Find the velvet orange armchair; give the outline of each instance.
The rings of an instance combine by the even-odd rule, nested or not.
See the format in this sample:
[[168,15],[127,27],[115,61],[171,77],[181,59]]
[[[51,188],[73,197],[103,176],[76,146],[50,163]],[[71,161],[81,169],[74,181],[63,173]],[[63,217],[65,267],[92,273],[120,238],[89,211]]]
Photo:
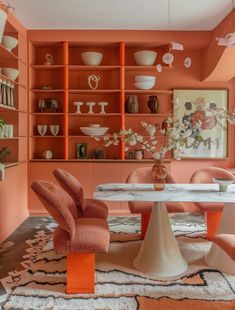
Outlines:
[[92,218],[96,218],[107,219],[108,215],[108,209],[107,205],[103,202],[96,199],[85,199],[83,189],[79,181],[72,175],[68,172],[61,169],[57,169],[52,172],[60,185],[72,198],[76,204],[78,217]]
[[67,256],[67,293],[94,293],[95,284],[94,280],[95,270],[95,253],[105,253],[108,251],[110,235],[107,221],[103,219],[93,218],[78,218],[77,209],[76,205],[71,197],[60,187],[50,182],[44,181],[34,181],[31,186],[34,191],[48,212],[56,221],[58,225],[53,234],[53,242],[54,250],[58,253],[65,253]]
[[[213,240],[216,233],[217,232],[221,217],[224,205],[223,203],[203,203],[199,202],[201,203],[195,203],[201,211],[205,213],[205,218],[207,225],[207,239],[209,240]],[[204,168],[197,171],[191,176],[190,183],[213,183],[213,178],[222,178],[231,180],[235,181],[235,178],[232,173],[231,173],[224,169],[217,167],[207,167],[209,168]]]

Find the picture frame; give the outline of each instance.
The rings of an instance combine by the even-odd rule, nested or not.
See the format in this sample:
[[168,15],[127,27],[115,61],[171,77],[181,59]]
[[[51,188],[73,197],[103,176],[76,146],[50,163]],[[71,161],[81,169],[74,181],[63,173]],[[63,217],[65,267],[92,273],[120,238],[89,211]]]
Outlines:
[[87,157],[87,144],[85,143],[78,143],[76,146],[76,158],[79,159],[86,159]]
[[[197,144],[194,139],[194,144],[182,146],[180,150],[173,150],[173,158],[180,158],[209,159],[207,158],[216,159],[225,159],[228,155],[228,128],[226,119],[222,119],[220,125],[213,115],[213,110],[217,108],[227,110],[228,102],[228,89],[173,89],[174,117],[183,123],[193,129],[192,136],[198,134]],[[201,131],[196,132],[195,126],[193,127],[193,122],[196,123],[198,119],[201,123]]]

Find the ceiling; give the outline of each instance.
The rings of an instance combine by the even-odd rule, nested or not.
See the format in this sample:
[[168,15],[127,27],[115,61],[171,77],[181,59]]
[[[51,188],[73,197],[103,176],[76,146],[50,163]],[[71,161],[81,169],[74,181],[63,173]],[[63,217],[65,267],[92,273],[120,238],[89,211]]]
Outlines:
[[[15,9],[16,16],[27,29],[113,29],[146,30],[166,30],[169,28],[168,19],[168,0],[7,0]],[[232,0],[170,0],[171,30],[211,30],[232,10]]]

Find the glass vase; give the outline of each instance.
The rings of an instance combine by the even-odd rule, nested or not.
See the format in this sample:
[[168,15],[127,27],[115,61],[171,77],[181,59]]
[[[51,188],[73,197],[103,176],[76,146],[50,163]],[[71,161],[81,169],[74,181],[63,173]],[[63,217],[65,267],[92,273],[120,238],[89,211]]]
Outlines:
[[165,179],[167,175],[167,168],[162,164],[162,160],[157,160],[153,166],[152,169],[152,177],[154,181],[154,189],[157,191],[163,191],[165,187]]

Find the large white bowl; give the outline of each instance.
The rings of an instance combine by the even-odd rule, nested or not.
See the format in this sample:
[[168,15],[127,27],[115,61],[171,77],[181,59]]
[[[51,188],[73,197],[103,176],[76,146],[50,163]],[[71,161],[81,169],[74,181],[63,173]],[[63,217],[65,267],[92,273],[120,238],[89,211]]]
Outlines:
[[18,77],[19,73],[19,70],[14,68],[2,68],[1,73],[10,79],[14,81]]
[[157,53],[153,51],[139,51],[134,53],[134,57],[137,64],[138,65],[146,66],[150,66],[154,65],[157,55]]
[[150,80],[152,81],[138,82],[137,82],[134,84],[136,88],[144,90],[151,89],[153,88],[155,84],[155,80]]
[[155,81],[156,79],[156,77],[154,76],[135,76],[135,82],[140,82],[151,81]]
[[82,61],[83,61],[85,65],[89,65],[93,66],[100,65],[101,61],[102,61],[103,55],[102,53],[94,52],[83,52],[81,55]]
[[92,127],[80,127],[81,132],[85,135],[94,136],[99,136],[103,135],[107,132],[109,128],[107,127],[100,127],[96,128]]
[[2,44],[7,50],[11,52],[11,50],[15,48],[18,44],[18,40],[15,38],[10,36],[4,35],[2,40]]

